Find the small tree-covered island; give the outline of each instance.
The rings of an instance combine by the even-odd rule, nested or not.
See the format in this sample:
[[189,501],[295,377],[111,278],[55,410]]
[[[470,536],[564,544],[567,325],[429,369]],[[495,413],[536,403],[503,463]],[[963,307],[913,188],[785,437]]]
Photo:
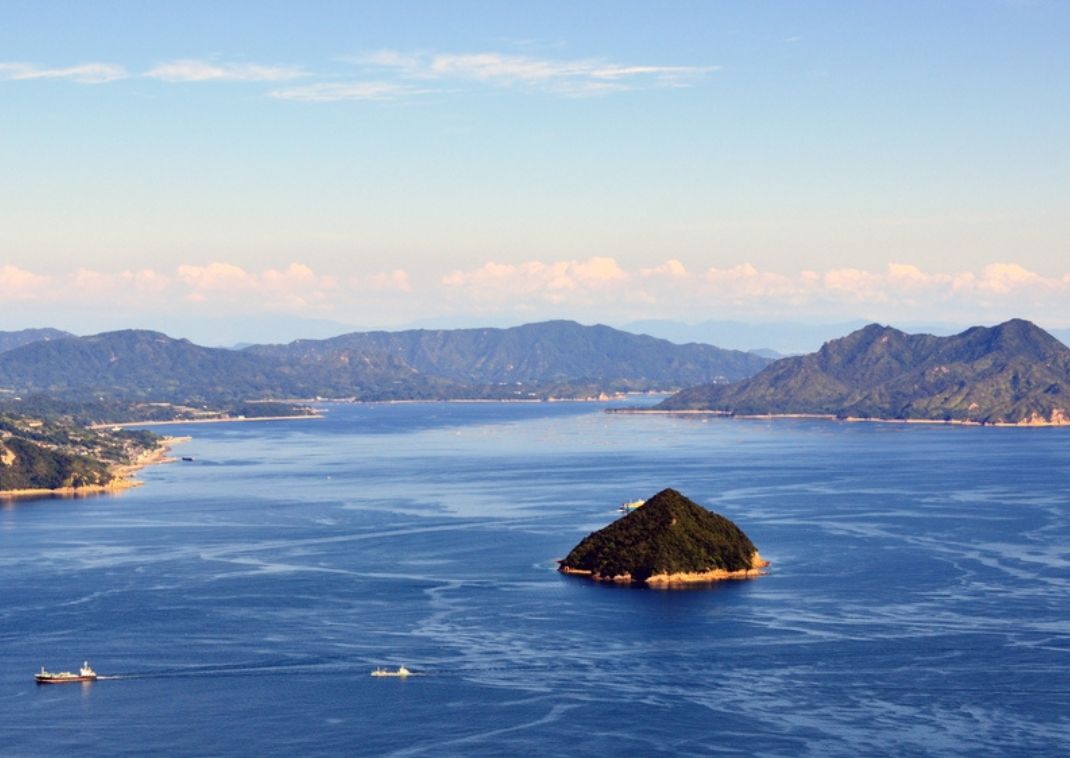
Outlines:
[[673,489],[664,489],[640,507],[606,527],[587,536],[558,564],[561,572],[603,581],[664,587],[755,577],[768,565],[746,534],[729,519],[707,510]]

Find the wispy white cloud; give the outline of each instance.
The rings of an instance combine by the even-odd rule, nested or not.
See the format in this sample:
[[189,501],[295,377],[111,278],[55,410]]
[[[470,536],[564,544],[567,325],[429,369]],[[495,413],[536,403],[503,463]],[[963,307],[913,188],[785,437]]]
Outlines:
[[307,72],[300,67],[285,65],[268,65],[240,62],[220,62],[212,60],[180,59],[166,62],[156,66],[145,73],[146,77],[168,82],[206,82],[211,81],[242,82],[275,82],[290,81],[307,76]]
[[117,64],[94,62],[83,63],[66,67],[54,68],[43,68],[30,63],[14,62],[2,62],[0,66],[0,80],[65,80],[80,84],[103,84],[130,77],[125,68]]
[[[136,76],[171,83],[235,82],[280,84],[306,78],[310,83],[271,90],[266,94],[276,99],[313,102],[387,100],[426,94],[465,83],[575,96],[587,96],[639,89],[687,87],[720,67],[621,64],[597,58],[563,59],[492,52],[454,54],[381,50],[356,58],[343,59],[361,66],[372,75],[358,79],[327,79],[302,66],[189,58],[170,60],[161,63]],[[90,62],[64,67],[45,67],[23,62],[0,62],[0,80],[65,80],[82,84],[101,84],[135,77],[124,66],[112,63]]]
[[[304,69],[294,66],[191,59],[167,61],[144,72],[141,76],[167,82],[278,82],[291,81],[308,75]],[[22,62],[1,62],[0,67],[0,80],[35,80],[60,79],[82,84],[103,84],[133,77],[124,66],[112,63],[94,62],[83,63],[66,67],[44,67]]]
[[453,54],[380,50],[351,61],[378,69],[390,70],[403,77],[422,80],[470,81],[501,87],[532,89],[570,95],[588,95],[642,88],[677,87],[689,86],[704,75],[717,70],[717,66],[626,65],[595,58],[569,60],[491,52]]
[[269,91],[269,96],[277,99],[307,102],[369,101],[396,99],[400,97],[420,94],[426,90],[392,82],[365,81],[367,82],[324,82]]

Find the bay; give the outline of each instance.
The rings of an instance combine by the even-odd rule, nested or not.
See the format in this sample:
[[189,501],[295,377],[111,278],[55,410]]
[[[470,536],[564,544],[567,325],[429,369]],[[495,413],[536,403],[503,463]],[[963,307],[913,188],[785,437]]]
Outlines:
[[[327,405],[325,419],[164,427],[158,431],[194,437],[174,452],[195,460],[144,470],[145,486],[114,496],[9,501],[0,506],[0,740],[4,754],[215,755],[785,754],[1065,754],[1070,751],[1070,459],[1065,430],[607,415],[596,403]],[[617,505],[670,486],[740,524],[772,565],[764,578],[676,592],[609,587],[558,574],[554,563],[585,535],[618,517]],[[33,672],[75,667],[85,658],[107,679],[88,685],[37,686]],[[420,674],[407,680],[371,678],[371,668],[404,665]]]

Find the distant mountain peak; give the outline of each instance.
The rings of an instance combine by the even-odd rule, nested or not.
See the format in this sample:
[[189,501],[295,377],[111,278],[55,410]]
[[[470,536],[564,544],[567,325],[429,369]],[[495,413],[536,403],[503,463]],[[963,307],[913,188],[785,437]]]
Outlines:
[[51,328],[32,328],[15,331],[0,331],[0,353],[27,345],[36,342],[70,338],[76,336],[68,332]]
[[700,409],[739,415],[770,414],[801,414],[909,420],[938,420],[984,423],[1061,423],[1070,413],[1070,349],[1046,332],[1024,319],[1013,319],[993,327],[975,327],[949,337],[905,333],[879,324],[870,324],[846,336],[826,343],[817,353],[785,359],[736,384],[688,389],[666,400],[660,407],[667,410]]

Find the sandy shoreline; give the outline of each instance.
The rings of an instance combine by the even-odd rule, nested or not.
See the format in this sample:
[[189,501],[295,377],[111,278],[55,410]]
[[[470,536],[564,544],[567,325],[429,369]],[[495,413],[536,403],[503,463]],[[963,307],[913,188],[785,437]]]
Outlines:
[[48,489],[42,488],[30,488],[0,491],[0,499],[51,496],[64,496],[77,497],[97,494],[114,493],[140,486],[144,483],[133,477],[137,472],[150,465],[172,462],[176,460],[168,455],[173,445],[189,441],[191,437],[176,437],[171,436],[161,438],[156,447],[141,454],[132,463],[114,464],[109,468],[114,478],[106,484]]
[[793,419],[825,420],[852,423],[875,423],[941,425],[1016,428],[1070,427],[1070,417],[1057,415],[1054,420],[1035,418],[1018,422],[986,422],[965,420],[872,418],[864,417],[841,417],[831,414],[736,414],[723,411],[690,409],[670,410],[631,408],[607,408],[605,413],[627,415],[682,415],[709,416],[733,419],[762,420]]

